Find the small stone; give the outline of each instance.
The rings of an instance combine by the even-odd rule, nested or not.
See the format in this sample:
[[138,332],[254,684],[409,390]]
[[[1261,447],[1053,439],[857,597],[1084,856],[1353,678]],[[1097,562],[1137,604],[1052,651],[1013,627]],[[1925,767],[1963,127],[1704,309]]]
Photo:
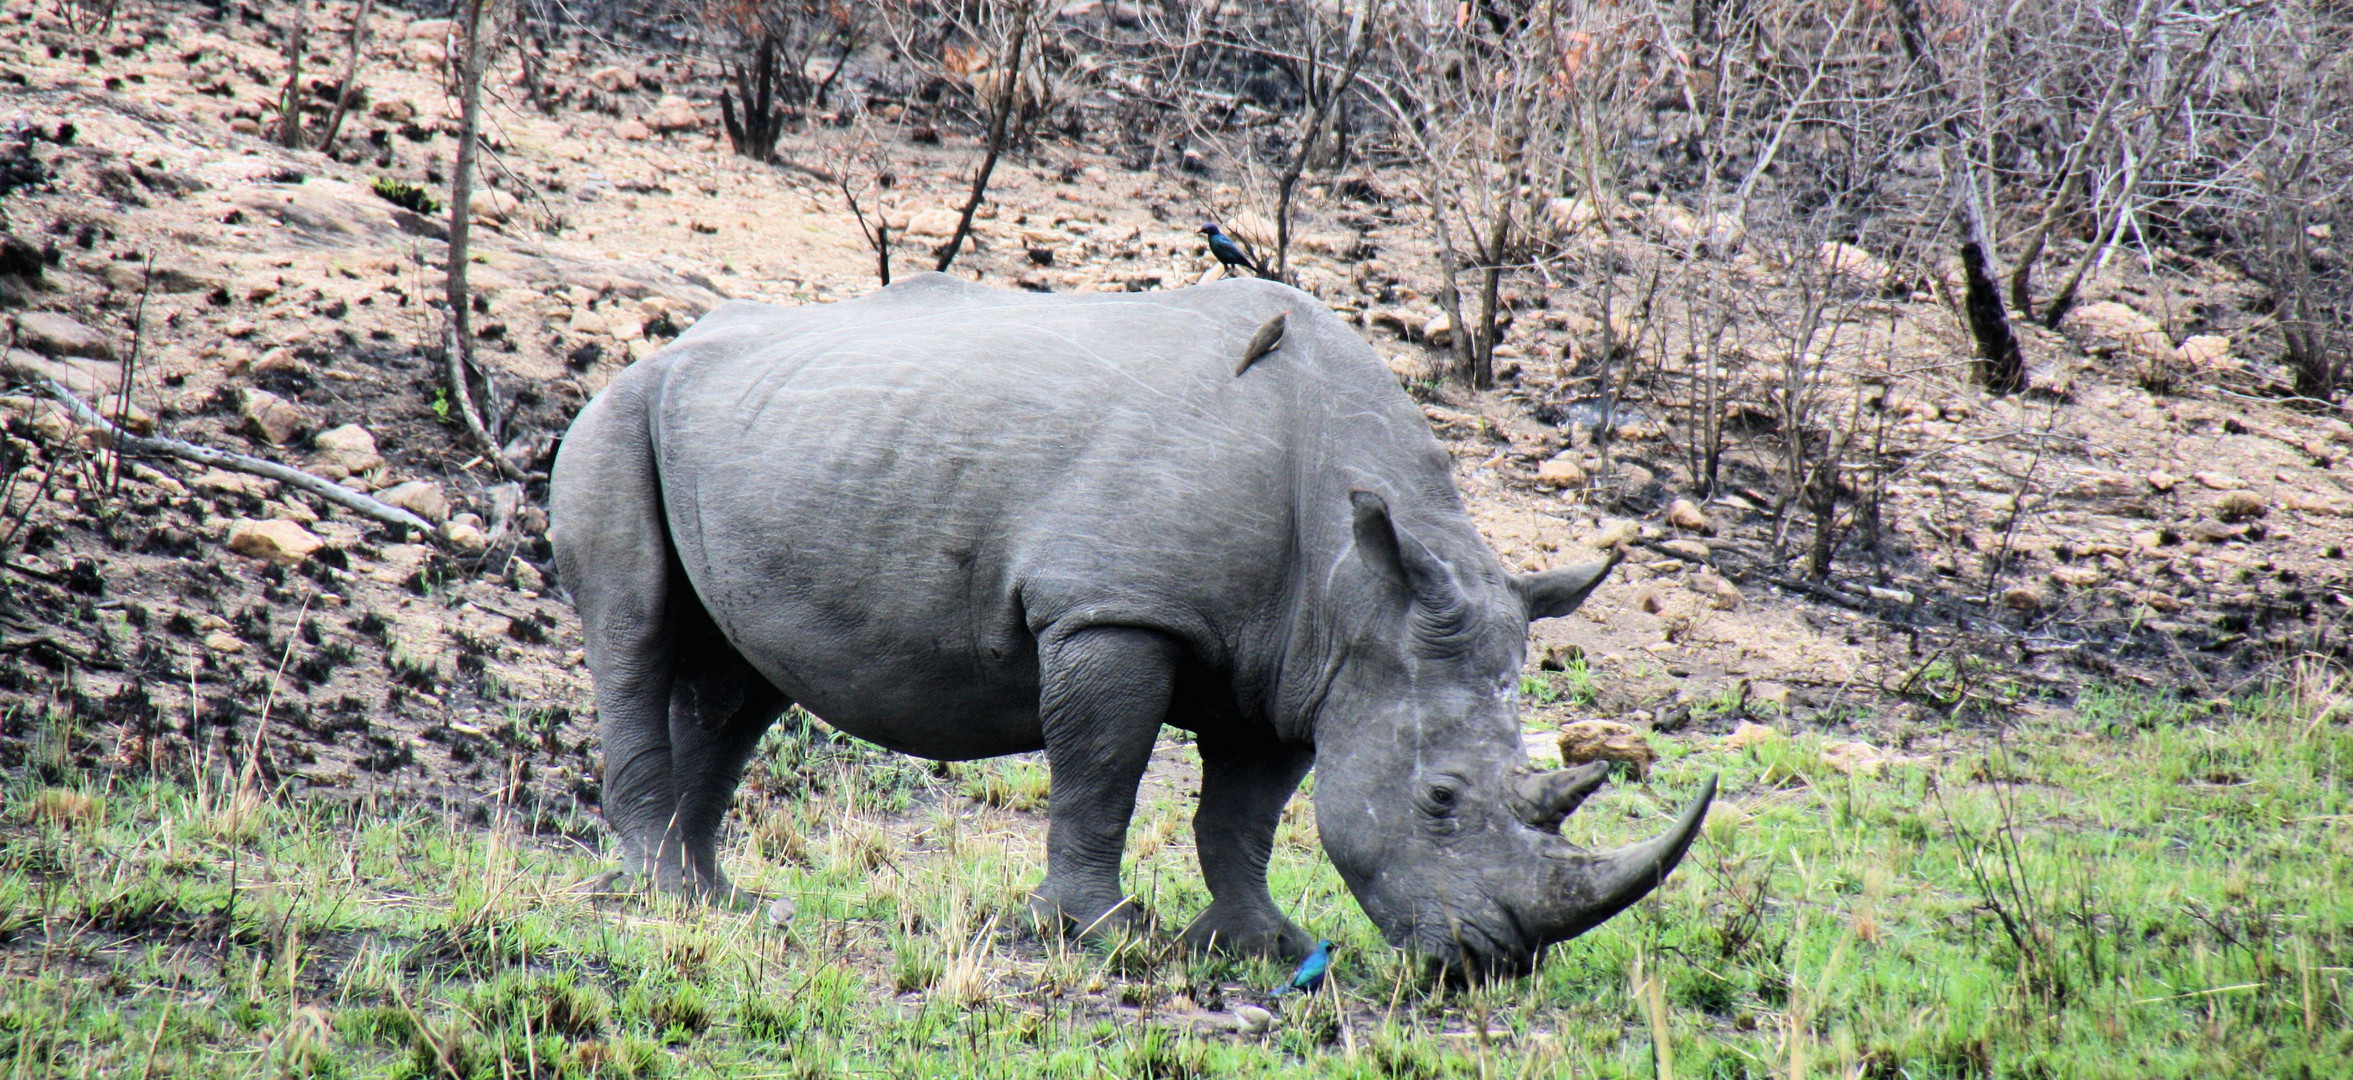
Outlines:
[[345,424],[319,433],[312,438],[313,446],[324,454],[330,462],[343,470],[346,475],[367,472],[384,464],[384,460],[377,448],[372,433],[359,425]]
[[2157,322],[2124,304],[2112,300],[2072,307],[2062,320],[2061,329],[2088,351],[2097,353],[2120,352],[2139,358],[2172,359],[2174,347]]
[[1611,720],[1591,719],[1573,722],[1560,727],[1559,743],[1563,766],[1572,766],[1599,760],[1623,762],[1639,777],[1646,777],[1649,769],[1656,759],[1656,754],[1642,733],[1627,724]]
[[1714,535],[1714,525],[1691,499],[1675,499],[1666,512],[1666,521],[1675,528],[1704,535]]
[[2216,471],[2202,471],[2192,475],[2201,485],[2215,491],[2231,491],[2248,487],[2247,481],[2235,475]]
[[2074,565],[2056,567],[2050,571],[2049,577],[2056,582],[2078,588],[2090,588],[2098,585],[2102,579],[2101,571],[2091,566]]
[[2040,592],[2028,586],[2020,585],[2005,590],[2002,595],[2003,604],[2014,611],[2030,614],[2041,610],[2044,604],[2044,600]]
[[276,482],[262,477],[216,469],[212,469],[195,477],[190,483],[195,489],[247,496],[257,498],[266,497],[276,489]]
[[216,630],[206,634],[202,640],[203,646],[214,652],[228,654],[238,653],[245,650],[246,644],[228,631]]
[[1562,489],[1581,487],[1588,482],[1587,472],[1571,453],[1564,453],[1541,463],[1535,477],[1538,487]]
[[453,21],[445,18],[413,20],[405,29],[404,37],[409,40],[438,40],[447,38],[452,33]]
[[960,219],[960,213],[936,206],[917,213],[910,218],[905,230],[908,235],[943,239],[953,235]]
[[472,217],[478,221],[501,223],[508,221],[519,212],[521,203],[513,194],[491,188],[474,191],[470,197],[469,204]]
[[540,570],[525,560],[518,558],[513,560],[510,575],[511,582],[517,590],[536,592],[545,590],[544,576]]
[[1586,541],[1589,546],[1604,550],[1614,548],[1630,542],[1639,537],[1641,528],[1633,521],[1626,519],[1604,519],[1595,534]]
[[1691,561],[1705,562],[1711,559],[1713,553],[1707,544],[1695,540],[1683,539],[1674,539],[1658,543],[1659,550]]
[[290,349],[282,346],[269,349],[251,365],[250,370],[256,374],[285,374],[307,376],[314,374],[313,366]]
[[587,80],[598,89],[608,93],[633,91],[639,86],[639,78],[633,70],[617,66],[607,66],[588,73]]
[[1441,312],[1430,319],[1419,328],[1419,336],[1425,343],[1434,348],[1447,348],[1452,346],[1453,322],[1449,313]]
[[1235,1018],[1236,1030],[1241,1034],[1252,1038],[1264,1036],[1270,1031],[1274,1023],[1274,1015],[1266,1009],[1254,1005],[1242,1004],[1235,1008]]
[[415,118],[416,110],[414,104],[404,98],[389,98],[375,103],[371,108],[371,115],[378,119],[391,123],[405,123]]
[[1859,741],[1841,741],[1824,746],[1820,752],[1824,764],[1841,774],[1850,775],[1878,776],[1893,758],[1884,750]]
[[2181,482],[2181,478],[2175,476],[2161,469],[2151,471],[2145,478],[2151,488],[2160,493],[2169,493]]
[[239,393],[239,412],[249,431],[272,445],[286,446],[311,428],[311,422],[306,412],[299,406],[265,390],[249,388]]
[[295,521],[282,519],[260,520],[240,519],[232,524],[226,545],[234,552],[263,560],[282,563],[301,562],[325,544],[324,540]]
[[1748,721],[1740,721],[1729,735],[1725,736],[1721,743],[1724,748],[1734,750],[1742,749],[1780,738],[1779,732],[1768,726]]
[[669,133],[694,130],[702,126],[703,120],[683,97],[667,96],[659,101],[653,111],[646,116],[645,121],[652,130],[659,133]]
[[319,522],[319,514],[301,500],[290,500],[282,502],[273,501],[265,505],[265,512],[270,513],[273,517],[283,519],[307,527]]
[[257,120],[249,117],[236,117],[229,122],[228,128],[233,133],[250,137],[259,135],[261,129]]
[[381,502],[407,510],[436,525],[449,521],[453,508],[449,499],[438,484],[431,481],[413,480],[392,486],[376,496]]
[[115,352],[111,343],[104,334],[70,317],[52,312],[28,312],[16,317],[14,335],[16,344],[42,354],[55,357],[82,357],[98,360],[114,360]]
[[771,925],[778,927],[784,927],[789,925],[797,913],[797,907],[789,898],[779,896],[767,906],[766,913]]
[[653,130],[645,124],[635,119],[624,119],[614,124],[613,132],[616,137],[630,141],[643,141],[652,138]]
[[452,520],[442,527],[443,538],[453,547],[463,552],[478,553],[487,549],[489,545],[489,539],[486,533],[477,525],[461,521]]
[[2193,370],[2206,370],[2232,366],[2231,355],[2232,339],[2217,335],[2194,335],[2182,341],[2175,351],[2177,361]]
[[1818,247],[1818,258],[1824,271],[1835,277],[1872,291],[1882,291],[1895,275],[1893,269],[1885,262],[1866,250],[1853,245],[1835,241],[1825,241]]
[[1690,577],[1687,583],[1690,587],[1708,597],[1712,606],[1719,610],[1734,610],[1738,608],[1743,598],[1739,589],[1729,580],[1710,570],[1702,570]]
[[1767,706],[1786,713],[1793,703],[1793,692],[1787,685],[1775,682],[1764,681],[1754,683],[1749,687],[1746,699],[1750,704]]
[[2268,514],[2269,506],[2261,497],[2249,490],[2230,490],[2223,493],[2215,501],[2212,508],[2214,516],[2220,521],[2227,523],[2236,523],[2261,518]]

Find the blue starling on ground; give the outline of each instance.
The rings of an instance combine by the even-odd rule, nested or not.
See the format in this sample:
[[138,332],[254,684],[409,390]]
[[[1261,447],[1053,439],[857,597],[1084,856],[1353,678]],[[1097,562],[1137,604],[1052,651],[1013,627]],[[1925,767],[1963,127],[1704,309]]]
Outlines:
[[1328,972],[1335,943],[1328,940],[1320,940],[1315,949],[1299,966],[1286,986],[1276,991],[1275,996],[1280,996],[1294,992],[1315,993],[1322,986]]
[[1224,233],[1215,222],[1204,225],[1198,232],[1206,237],[1210,252],[1221,264],[1229,269],[1238,265],[1248,269],[1256,276],[1265,277],[1264,269],[1244,248],[1231,237]]

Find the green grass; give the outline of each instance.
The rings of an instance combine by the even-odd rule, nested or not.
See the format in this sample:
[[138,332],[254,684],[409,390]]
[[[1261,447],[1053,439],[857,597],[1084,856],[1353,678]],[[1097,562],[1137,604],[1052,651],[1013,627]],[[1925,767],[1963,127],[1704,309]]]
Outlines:
[[[1344,947],[1327,994],[1283,1003],[1270,1036],[1245,1040],[1217,1024],[1284,978],[1275,964],[1184,957],[1155,937],[1108,949],[1039,940],[1018,915],[1042,863],[1039,764],[1021,759],[941,771],[824,734],[772,737],[728,846],[744,885],[793,896],[800,914],[781,932],[750,916],[658,903],[595,906],[571,890],[605,864],[575,842],[497,827],[534,816],[498,809],[488,830],[402,804],[255,796],[229,768],[178,781],[37,769],[9,778],[0,847],[0,1064],[8,1077],[1223,1077],[1820,1077],[2341,1076],[2353,1053],[2353,741],[2339,681],[2310,670],[2296,683],[2237,701],[2191,705],[2102,688],[2045,722],[1912,750],[1878,776],[1842,776],[1807,735],[1728,752],[1704,737],[1667,740],[1650,784],[1612,787],[1569,823],[1574,839],[1609,844],[1654,832],[1707,774],[1722,771],[1726,793],[1686,863],[1654,897],[1552,955],[1532,980],[1448,993],[1379,941],[1316,848],[1312,810],[1296,804],[1276,841],[1274,891],[1296,918]],[[1173,924],[1206,903],[1189,847],[1190,798],[1149,788],[1132,839],[1131,887]]]

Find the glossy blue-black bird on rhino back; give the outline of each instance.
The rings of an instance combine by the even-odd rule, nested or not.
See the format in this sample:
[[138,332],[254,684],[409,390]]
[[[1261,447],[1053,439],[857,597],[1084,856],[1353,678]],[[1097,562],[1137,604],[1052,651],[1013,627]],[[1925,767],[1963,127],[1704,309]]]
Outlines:
[[1205,237],[1211,253],[1223,266],[1230,268],[1238,265],[1246,268],[1259,277],[1266,277],[1263,266],[1256,260],[1235,240],[1223,232],[1219,225],[1213,222],[1204,225],[1198,232]]

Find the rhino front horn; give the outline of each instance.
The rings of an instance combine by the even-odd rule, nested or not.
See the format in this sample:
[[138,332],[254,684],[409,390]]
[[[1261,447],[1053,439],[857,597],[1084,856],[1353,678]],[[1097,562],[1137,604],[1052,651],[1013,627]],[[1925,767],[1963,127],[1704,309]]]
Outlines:
[[1546,833],[1557,833],[1562,821],[1599,788],[1608,776],[1611,766],[1608,761],[1595,761],[1576,767],[1524,775],[1513,786],[1521,818],[1533,828]]
[[1549,887],[1527,917],[1546,943],[1565,941],[1595,927],[1648,894],[1669,876],[1696,836],[1716,791],[1718,778],[1711,776],[1671,829],[1651,840],[1600,854],[1576,850],[1563,840],[1559,851],[1550,855]]

